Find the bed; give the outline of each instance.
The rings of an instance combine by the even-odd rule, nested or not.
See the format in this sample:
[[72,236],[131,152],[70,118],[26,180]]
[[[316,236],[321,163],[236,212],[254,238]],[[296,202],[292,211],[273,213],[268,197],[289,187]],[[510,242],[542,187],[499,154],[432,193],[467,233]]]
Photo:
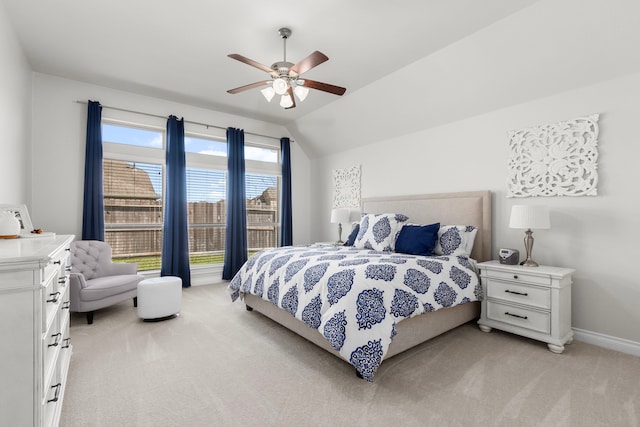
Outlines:
[[[329,352],[351,363],[360,377],[372,382],[376,370],[383,361],[447,331],[479,317],[481,293],[480,281],[475,272],[475,263],[491,259],[491,194],[488,190],[364,199],[362,209],[368,213],[399,213],[409,218],[402,224],[424,224],[459,225],[475,230],[470,257],[439,255],[432,258],[363,248],[320,246],[277,248],[257,253],[242,268],[228,285],[232,300],[243,299],[249,311],[255,310],[277,322]],[[430,293],[422,292],[419,285],[403,291],[395,288],[393,302],[389,290],[386,302],[379,298],[386,288],[385,274],[390,270],[407,284],[407,276],[433,274],[422,267],[430,267],[437,263],[439,271],[431,279]],[[330,279],[338,277],[341,281],[323,283],[323,301],[308,293],[307,279],[315,274],[320,265],[330,265],[323,268],[333,274]],[[463,276],[464,289],[456,288],[455,304],[438,294],[442,289],[450,293],[454,283],[445,284],[445,272],[455,272],[448,275],[455,279]],[[341,298],[346,266],[350,272],[349,292],[358,296]],[[344,337],[345,312],[349,319],[355,319],[349,327],[358,331],[348,333],[359,338]],[[338,304],[349,299],[355,313],[343,310]],[[376,301],[386,308],[387,313],[376,313]],[[376,265],[359,262],[364,258]],[[274,283],[281,285],[279,291]],[[320,310],[323,318],[318,320]],[[315,306],[316,312],[308,309]]]

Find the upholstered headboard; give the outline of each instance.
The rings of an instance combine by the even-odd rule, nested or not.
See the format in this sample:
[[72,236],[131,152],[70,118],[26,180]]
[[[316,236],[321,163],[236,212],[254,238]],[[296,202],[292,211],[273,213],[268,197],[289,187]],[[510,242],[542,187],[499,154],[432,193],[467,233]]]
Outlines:
[[472,192],[462,192],[370,198],[363,199],[363,212],[372,213],[399,213],[409,216],[409,223],[428,224],[439,222],[443,225],[472,225],[478,228],[471,257],[480,262],[492,259],[491,234],[491,191],[474,191]]

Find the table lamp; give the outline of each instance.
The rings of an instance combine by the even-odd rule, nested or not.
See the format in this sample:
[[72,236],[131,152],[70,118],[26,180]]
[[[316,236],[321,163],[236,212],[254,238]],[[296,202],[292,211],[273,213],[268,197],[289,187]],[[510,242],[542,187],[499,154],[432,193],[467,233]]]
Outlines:
[[538,263],[532,260],[531,256],[534,240],[532,236],[532,229],[550,229],[550,221],[548,208],[545,206],[516,205],[512,206],[509,227],[514,228],[526,229],[524,241],[526,252],[526,259],[519,264],[528,267],[537,267]]
[[335,243],[336,245],[340,245],[344,243],[341,238],[342,230],[342,223],[348,223],[350,218],[350,210],[347,208],[334,208],[331,212],[331,223],[338,223],[339,239]]

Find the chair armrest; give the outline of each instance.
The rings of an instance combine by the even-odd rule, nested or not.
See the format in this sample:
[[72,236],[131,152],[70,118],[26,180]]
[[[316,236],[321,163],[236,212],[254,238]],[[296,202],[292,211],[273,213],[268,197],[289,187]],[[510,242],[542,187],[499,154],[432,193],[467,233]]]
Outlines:
[[86,279],[85,278],[83,274],[79,273],[75,273],[71,272],[69,277],[70,281],[70,285],[72,289],[82,289],[87,287]]
[[134,263],[110,263],[108,270],[103,276],[110,275],[108,276],[121,275],[136,274],[138,269],[138,264]]

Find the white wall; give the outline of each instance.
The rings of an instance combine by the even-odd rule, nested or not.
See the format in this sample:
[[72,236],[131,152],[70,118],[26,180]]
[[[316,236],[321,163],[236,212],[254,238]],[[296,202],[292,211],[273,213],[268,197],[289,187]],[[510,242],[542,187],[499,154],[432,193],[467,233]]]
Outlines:
[[[388,140],[323,158],[313,162],[313,179],[317,184],[315,191],[319,195],[312,219],[319,227],[312,237],[316,240],[329,240],[335,233],[335,226],[328,222],[332,190],[331,173],[333,169],[360,164],[362,168],[362,197],[490,189],[493,193],[493,252],[495,257],[500,247],[518,248],[524,254],[522,230],[508,229],[508,220],[511,204],[547,204],[551,211],[552,229],[535,231],[534,259],[543,264],[576,268],[574,279],[572,323],[574,327],[640,343],[640,280],[634,266],[640,234],[640,195],[636,185],[640,182],[640,170],[637,166],[640,150],[637,140],[636,120],[640,117],[640,73],[474,117],[461,121]],[[506,198],[507,153],[508,131],[575,118],[600,112],[599,161],[598,195],[594,197],[551,197],[532,199]]]
[[[81,235],[87,106],[75,101],[97,100],[104,106],[110,106],[167,117],[172,114],[190,121],[226,127],[230,126],[243,129],[248,132],[278,137],[289,136],[285,129],[279,126],[218,112],[143,96],[38,73],[33,74],[33,199],[31,213],[34,226],[51,231]],[[297,143],[292,143],[292,177],[294,221],[294,243],[305,243],[309,241],[308,221],[309,205],[308,186],[310,182],[310,162]],[[137,114],[126,113],[103,107],[102,117],[166,127],[166,120]],[[200,132],[219,133],[223,138],[226,132],[222,129],[198,129],[193,125],[185,124],[185,130],[191,127]],[[279,147],[278,141],[246,135],[246,139],[272,143]]]
[[0,65],[0,111],[0,127],[2,134],[0,138],[0,204],[7,203],[23,203],[30,204],[30,152],[31,100],[31,73],[29,65],[16,38],[6,13],[4,4],[0,1]]

